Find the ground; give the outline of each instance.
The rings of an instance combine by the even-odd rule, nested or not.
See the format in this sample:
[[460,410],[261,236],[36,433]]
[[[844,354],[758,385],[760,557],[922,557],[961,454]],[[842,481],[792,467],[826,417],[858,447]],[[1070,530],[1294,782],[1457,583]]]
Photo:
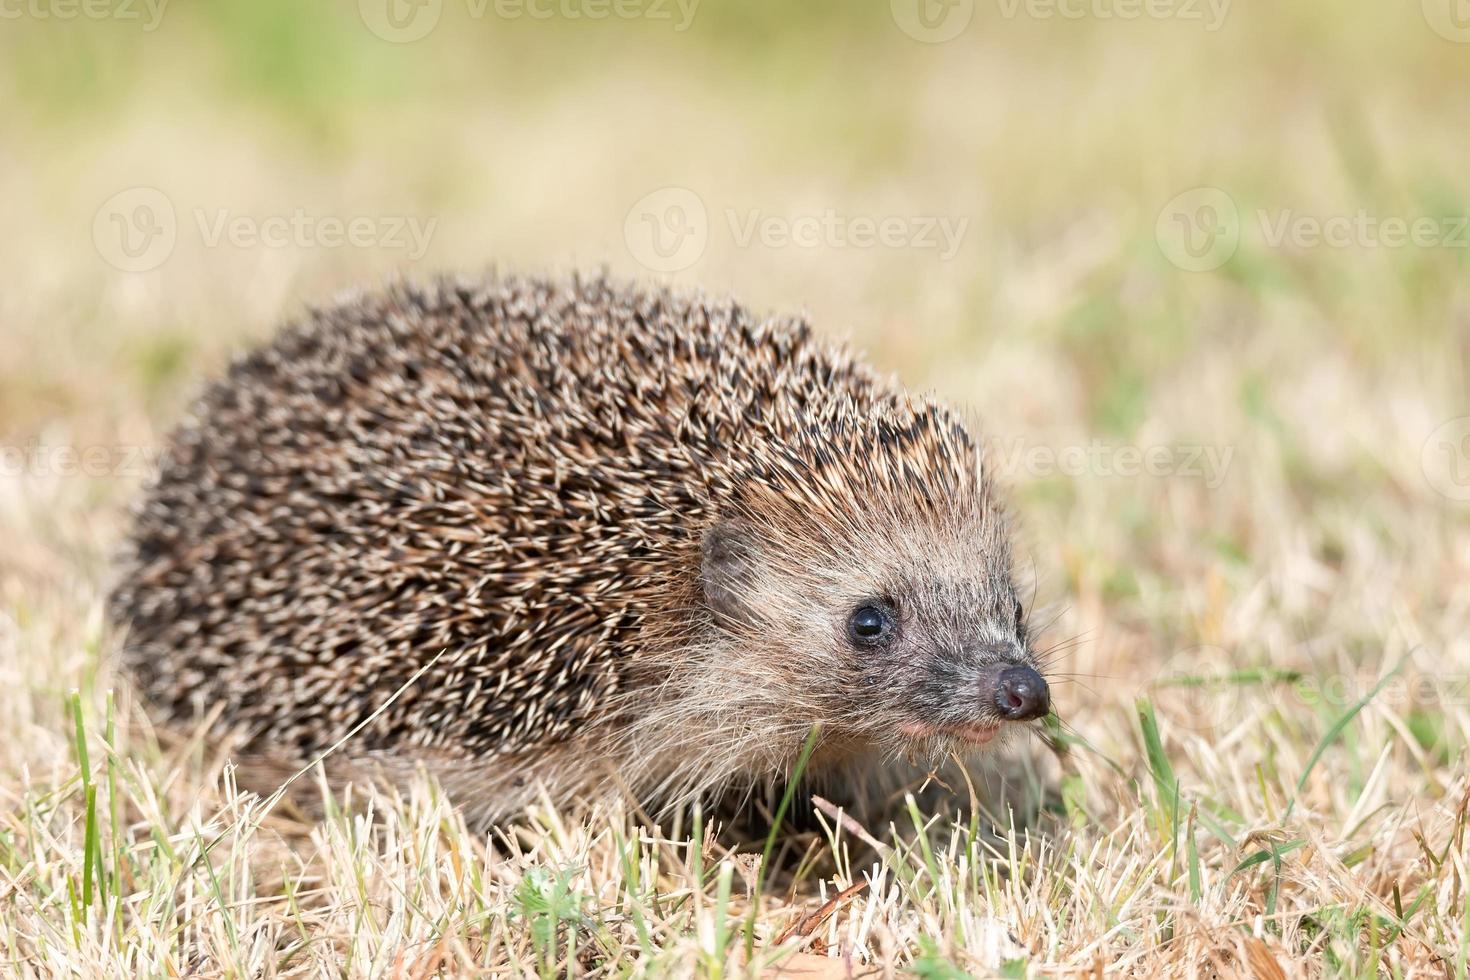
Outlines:
[[[1470,36],[1448,0],[1406,4],[998,3],[532,3],[222,0],[206,6],[29,0],[0,19],[0,268],[0,957],[14,976],[731,975],[755,963],[815,977],[910,969],[924,976],[1073,973],[1464,976],[1468,957],[1465,816],[1470,788],[1470,170]],[[157,448],[200,381],[294,310],[356,285],[491,265],[526,271],[596,269],[734,292],[761,309],[805,309],[820,332],[851,338],[879,367],[976,413],[1009,483],[1061,723],[1018,748],[1003,795],[982,789],[1003,833],[955,831],[942,812],[901,814],[895,825],[780,836],[769,882],[759,874],[762,845],[610,811],[585,818],[540,807],[512,832],[473,834],[431,787],[311,816],[236,790],[218,746],[199,740],[162,749],[113,668],[101,614],[110,561]],[[1040,817],[1010,831],[1007,806],[1039,799]],[[848,845],[867,834],[894,843],[876,855]]]

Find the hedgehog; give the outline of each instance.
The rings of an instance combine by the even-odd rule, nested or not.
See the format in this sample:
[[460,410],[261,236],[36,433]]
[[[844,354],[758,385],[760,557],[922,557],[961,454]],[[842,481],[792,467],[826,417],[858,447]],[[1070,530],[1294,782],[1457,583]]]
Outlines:
[[449,278],[361,293],[298,318],[208,386],[171,439],[137,513],[108,613],[122,633],[121,657],[148,709],[168,725],[201,724],[260,764],[307,765],[330,749],[347,777],[402,781],[425,771],[482,823],[509,817],[540,798],[568,804],[622,794],[662,807],[792,774],[800,759],[810,776],[857,787],[890,769],[992,748],[1051,710],[1012,570],[1010,519],[981,443],[959,413],[931,398],[911,395],[837,343],[820,340],[803,317],[756,315],[736,301],[600,276]]

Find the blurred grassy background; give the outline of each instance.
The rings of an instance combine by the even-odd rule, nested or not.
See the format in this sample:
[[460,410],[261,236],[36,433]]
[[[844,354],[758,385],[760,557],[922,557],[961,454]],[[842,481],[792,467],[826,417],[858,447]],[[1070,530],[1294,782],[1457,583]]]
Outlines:
[[[9,285],[0,296],[0,437],[13,446],[48,438],[82,444],[152,443],[203,373],[297,307],[354,285],[445,270],[597,268],[646,277],[623,232],[630,207],[665,186],[691,189],[711,214],[707,248],[672,278],[738,294],[761,306],[806,308],[823,330],[853,335],[885,367],[983,412],[995,430],[1044,442],[1237,443],[1243,430],[1286,460],[1293,486],[1316,501],[1355,499],[1355,482],[1412,461],[1432,428],[1464,410],[1470,247],[1271,247],[1253,214],[1452,216],[1470,213],[1469,45],[1447,39],[1418,5],[1218,7],[1180,1],[1173,16],[1123,18],[1127,3],[1091,0],[1072,18],[1043,2],[923,3],[966,20],[954,40],[928,44],[901,30],[904,3],[640,3],[644,17],[572,18],[598,1],[564,0],[548,20],[517,4],[391,0],[402,16],[430,15],[434,27],[413,43],[392,43],[372,31],[389,0],[303,5],[281,0],[221,0],[199,5],[110,4],[65,20],[62,0],[32,0],[0,25],[0,188],[9,230],[0,247]],[[852,217],[935,215],[966,223],[958,249],[740,245],[725,214],[791,217],[829,210]],[[434,225],[425,255],[397,247],[209,243],[206,226],[222,213],[254,223],[300,211],[318,218],[409,216]],[[1170,263],[1155,224],[1170,199],[1200,185],[1224,189],[1242,214],[1241,247],[1219,269],[1190,273]],[[94,245],[93,227],[114,195],[139,187],[159,190],[176,212],[177,242],[155,269],[122,272]],[[1022,477],[1023,491],[1060,505],[1073,504],[1071,482]],[[1251,551],[1240,521],[1215,528],[1230,555]]]

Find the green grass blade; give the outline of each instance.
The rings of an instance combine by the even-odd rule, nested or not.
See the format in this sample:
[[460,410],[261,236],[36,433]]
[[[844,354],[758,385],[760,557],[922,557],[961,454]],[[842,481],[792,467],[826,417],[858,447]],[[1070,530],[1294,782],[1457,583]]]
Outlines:
[[1147,761],[1156,787],[1158,799],[1161,805],[1166,805],[1170,824],[1174,823],[1174,802],[1177,798],[1178,782],[1162,743],[1153,706],[1148,699],[1139,699],[1135,705],[1144,742]]
[[1380,692],[1399,672],[1406,662],[1401,660],[1396,666],[1381,678],[1375,686],[1336,721],[1317,744],[1299,778],[1292,796],[1283,814],[1282,823],[1290,818],[1297,800],[1313,770],[1327,749],[1338,737],[1347,726]]
[[747,959],[753,954],[756,922],[760,907],[760,898],[763,893],[765,881],[781,825],[797,790],[800,779],[820,738],[821,724],[816,722],[810,729],[801,749],[778,806],[765,840],[752,898],[750,914],[746,925],[745,940]]

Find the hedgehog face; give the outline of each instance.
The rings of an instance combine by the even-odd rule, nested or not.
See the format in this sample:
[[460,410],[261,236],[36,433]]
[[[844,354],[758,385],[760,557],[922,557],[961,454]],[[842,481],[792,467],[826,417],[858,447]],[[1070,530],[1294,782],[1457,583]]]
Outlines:
[[842,528],[819,520],[804,528],[790,521],[764,527],[743,520],[721,524],[705,538],[702,574],[705,596],[720,628],[730,636],[731,656],[765,664],[773,700],[806,712],[834,735],[885,747],[977,747],[995,740],[1012,723],[1040,718],[1050,710],[1049,692],[1028,645],[1023,608],[1010,577],[1009,553],[991,521],[936,527],[904,521]]
[[888,578],[880,594],[860,600],[843,621],[848,668],[872,694],[874,723],[882,728],[869,732],[875,740],[889,742],[897,735],[907,742],[956,743],[966,746],[984,746],[999,737],[1009,723],[1028,721],[1045,715],[1050,709],[1049,688],[1040,674],[1028,647],[1022,606],[1012,588],[1008,575],[999,570],[973,581],[935,579],[925,574],[915,577],[896,574]]

